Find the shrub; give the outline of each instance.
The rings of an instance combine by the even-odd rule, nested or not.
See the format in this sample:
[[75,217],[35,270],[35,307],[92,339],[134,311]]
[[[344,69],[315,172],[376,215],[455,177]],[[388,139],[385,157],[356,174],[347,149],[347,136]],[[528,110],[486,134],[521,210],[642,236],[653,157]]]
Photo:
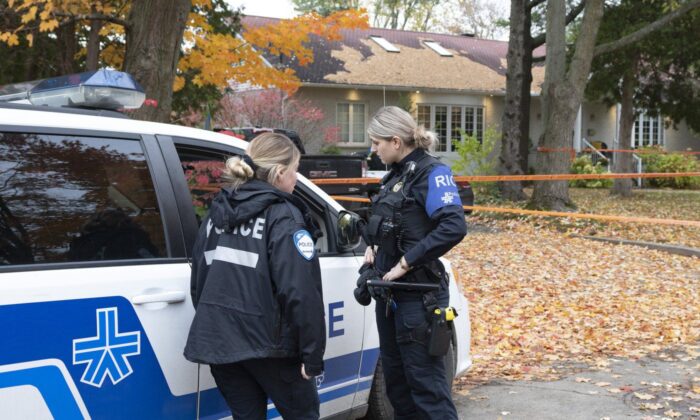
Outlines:
[[[456,174],[463,175],[494,175],[497,173],[498,157],[494,152],[495,148],[501,137],[501,133],[489,126],[483,134],[483,141],[481,142],[474,136],[462,132],[461,139],[456,145],[456,149],[458,157],[452,164],[452,169]],[[471,185],[475,192],[492,196],[499,196],[497,184],[492,182],[473,182]]]
[[[608,172],[604,166],[600,161],[594,165],[590,156],[585,155],[574,159],[571,168],[571,173],[576,174],[600,174]],[[572,187],[587,188],[608,188],[612,186],[613,182],[611,179],[591,179],[587,180],[583,179],[584,180],[570,180],[568,184]]]
[[[649,173],[700,172],[700,163],[696,157],[692,155],[686,155],[679,153],[671,153],[667,154],[661,149],[657,147],[642,148],[645,152],[640,154],[643,164],[644,172]],[[646,185],[653,187],[683,189],[700,188],[700,177],[677,177],[673,178],[651,178],[645,180]]]

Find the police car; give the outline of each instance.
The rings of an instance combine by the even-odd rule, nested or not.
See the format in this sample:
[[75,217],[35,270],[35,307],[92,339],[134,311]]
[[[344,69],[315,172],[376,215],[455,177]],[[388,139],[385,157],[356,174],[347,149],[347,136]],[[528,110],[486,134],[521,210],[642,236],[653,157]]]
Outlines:
[[[186,361],[182,354],[194,310],[190,297],[190,255],[201,212],[206,210],[207,198],[214,190],[196,169],[221,163],[228,156],[242,154],[247,144],[224,134],[179,126],[131,120],[109,109],[137,108],[144,101],[143,91],[128,74],[104,70],[52,79],[25,86],[25,91],[0,90],[0,97],[15,103],[0,103],[0,324],[3,337],[0,349],[0,418],[145,418],[223,418],[231,416],[207,368]],[[392,414],[384,392],[373,306],[363,307],[354,301],[353,292],[364,249],[357,233],[357,218],[302,176],[294,192],[306,203],[325,234],[317,244],[322,274],[328,338],[324,374],[316,378],[323,418],[358,418],[368,414],[378,419]],[[448,261],[444,262],[450,273],[451,304],[459,311],[455,336],[447,361],[449,378],[469,368],[470,329],[467,302],[458,289]],[[270,403],[268,418],[280,416]]]

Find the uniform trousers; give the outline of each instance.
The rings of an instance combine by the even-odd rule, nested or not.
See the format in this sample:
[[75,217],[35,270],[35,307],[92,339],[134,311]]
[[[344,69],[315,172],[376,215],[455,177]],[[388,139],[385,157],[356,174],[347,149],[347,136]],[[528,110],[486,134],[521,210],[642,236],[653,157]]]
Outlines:
[[303,420],[319,420],[319,400],[315,379],[306,380],[301,375],[301,363],[299,359],[277,358],[267,358],[265,359],[252,359],[230,364],[210,365],[211,371],[219,390],[224,397],[231,411],[234,420],[263,420],[267,418],[268,396],[284,419]]
[[[376,317],[380,342],[380,353],[388,397],[394,409],[396,420],[421,419],[458,420],[456,409],[451,398],[451,384],[447,383],[444,357],[429,356],[427,345],[428,341],[427,332],[428,324],[425,307],[419,296],[415,298],[396,301],[395,308],[386,313],[386,301],[376,300]],[[449,294],[445,291],[436,296],[441,307],[446,306],[449,300]]]

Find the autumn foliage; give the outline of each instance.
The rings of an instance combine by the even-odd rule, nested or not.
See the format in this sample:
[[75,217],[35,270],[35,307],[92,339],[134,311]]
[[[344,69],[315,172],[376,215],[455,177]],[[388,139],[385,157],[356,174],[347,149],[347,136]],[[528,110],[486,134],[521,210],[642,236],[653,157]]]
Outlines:
[[[299,87],[299,81],[293,69],[269,66],[260,55],[261,51],[293,57],[303,66],[312,62],[313,54],[308,45],[311,36],[316,36],[329,40],[338,40],[342,29],[368,27],[365,10],[345,10],[334,13],[326,17],[311,13],[288,20],[282,20],[277,23],[254,28],[246,28],[245,38],[227,33],[217,32],[207,20],[207,14],[214,7],[211,0],[193,0],[193,8],[189,16],[183,39],[182,52],[173,88],[176,92],[185,85],[184,72],[195,72],[191,82],[198,86],[213,85],[222,89],[232,84],[246,83],[263,87],[277,87],[291,94]],[[122,68],[125,48],[124,42],[128,15],[132,2],[107,0],[94,1],[80,0],[7,0],[7,21],[12,23],[8,26],[0,26],[0,41],[12,47],[18,46],[24,41],[28,47],[32,47],[36,36],[46,34],[56,35],[57,28],[70,22],[78,23],[76,31],[82,31],[93,22],[104,23],[99,35],[110,42],[102,42],[99,65]],[[78,54],[84,56],[86,52],[84,47]]]

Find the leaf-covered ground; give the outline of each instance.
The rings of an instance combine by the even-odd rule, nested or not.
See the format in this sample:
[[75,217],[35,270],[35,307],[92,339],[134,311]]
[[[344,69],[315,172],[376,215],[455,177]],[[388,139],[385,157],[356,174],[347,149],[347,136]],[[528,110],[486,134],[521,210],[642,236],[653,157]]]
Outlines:
[[[524,379],[558,377],[558,365],[582,363],[593,366],[607,363],[607,357],[639,357],[672,346],[689,346],[700,342],[700,259],[669,254],[634,246],[616,245],[572,237],[548,224],[538,226],[538,222],[517,220],[491,220],[483,218],[469,218],[471,230],[465,240],[448,254],[470,304],[473,367],[462,381],[479,381],[497,378]],[[684,219],[695,210],[689,202],[684,210],[676,209],[674,215]],[[604,206],[599,212],[611,214],[612,208]]]
[[[578,189],[570,189],[570,197],[578,207],[577,212],[597,214],[700,221],[700,191],[666,190],[635,190],[632,197],[626,198],[611,197],[607,189]],[[566,233],[671,244],[700,248],[700,228],[696,227],[642,224],[634,223],[612,223],[578,219],[546,218],[539,217],[476,213],[474,220],[489,223],[494,220],[522,220],[538,225],[545,225]],[[524,207],[524,203],[500,202],[481,198],[477,195],[478,204],[503,207]]]

